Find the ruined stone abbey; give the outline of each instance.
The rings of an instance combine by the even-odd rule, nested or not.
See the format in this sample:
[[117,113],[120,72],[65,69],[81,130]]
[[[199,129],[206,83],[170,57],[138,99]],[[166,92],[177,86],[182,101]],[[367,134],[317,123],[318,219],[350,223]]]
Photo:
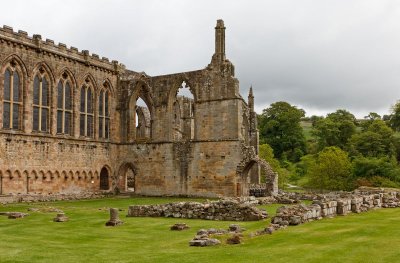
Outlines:
[[[251,89],[247,101],[239,94],[239,83],[235,76],[234,65],[225,57],[225,28],[222,20],[218,20],[215,30],[215,51],[210,64],[201,70],[158,76],[150,76],[145,73],[126,69],[124,65],[100,56],[60,43],[56,45],[50,38],[45,40],[39,35],[28,36],[24,31],[14,32],[11,27],[4,26],[0,31],[0,195],[15,194],[41,194],[45,195],[59,193],[69,194],[102,191],[132,192],[144,195],[241,196],[249,195],[250,184],[260,184],[260,171],[266,176],[265,189],[270,194],[277,192],[277,175],[271,171],[269,165],[258,157],[258,135],[256,114],[254,110],[254,99]],[[185,89],[190,90],[191,97],[178,95],[179,91]]]

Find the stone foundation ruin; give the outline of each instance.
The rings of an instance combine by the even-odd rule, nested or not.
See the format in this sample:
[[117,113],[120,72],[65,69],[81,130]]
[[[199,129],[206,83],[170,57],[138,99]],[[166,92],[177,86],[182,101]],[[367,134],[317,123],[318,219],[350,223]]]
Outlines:
[[213,201],[204,203],[194,202],[183,202],[171,203],[160,205],[134,205],[129,207],[128,213],[127,217],[170,217],[177,218],[200,219],[212,220],[231,221],[255,221],[267,218],[268,216],[267,212],[256,208],[256,207],[250,204],[244,204],[234,200],[220,200],[218,201]]

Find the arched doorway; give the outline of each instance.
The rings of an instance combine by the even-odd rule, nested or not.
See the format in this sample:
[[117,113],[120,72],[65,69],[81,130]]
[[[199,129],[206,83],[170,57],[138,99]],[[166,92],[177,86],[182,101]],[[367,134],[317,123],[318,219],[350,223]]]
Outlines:
[[107,168],[105,167],[104,166],[101,170],[100,175],[100,190],[109,190],[109,172]]
[[120,191],[125,192],[137,192],[137,186],[138,186],[136,178],[137,170],[135,166],[131,163],[125,163],[120,166],[118,174],[118,187]]
[[126,173],[125,171],[126,183],[126,190],[129,192],[134,192],[135,190],[135,175],[132,169],[127,169]]
[[[278,174],[272,170],[271,166],[265,161],[257,157],[256,158],[249,160],[246,162],[242,162],[237,168],[237,175],[236,196],[248,196],[249,194],[250,187],[258,187],[265,190],[266,195],[271,196],[278,194]],[[262,172],[265,177],[265,183],[262,184],[258,183],[251,182],[251,173],[257,169],[260,168]]]

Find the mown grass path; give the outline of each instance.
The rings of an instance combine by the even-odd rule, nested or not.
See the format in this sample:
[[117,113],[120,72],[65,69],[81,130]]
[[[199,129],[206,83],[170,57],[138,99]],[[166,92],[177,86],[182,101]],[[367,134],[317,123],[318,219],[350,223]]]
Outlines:
[[[126,218],[127,209],[130,204],[148,204],[163,203],[187,199],[165,198],[107,198],[109,199],[96,200],[8,205],[0,207],[0,211],[17,211],[26,212],[29,207],[43,208],[49,206],[61,209],[70,217],[70,221],[65,223],[51,222],[56,213],[30,212],[30,216],[22,219],[12,220],[0,215],[0,262],[97,262],[223,262],[392,262],[400,262],[400,209],[384,209],[329,219],[325,219],[278,231],[273,234],[250,238],[249,233],[263,228],[269,224],[269,220],[257,222],[240,222],[239,224],[248,229],[244,233],[244,243],[239,245],[223,245],[203,248],[189,247],[188,242],[200,228],[227,228],[232,222],[163,218]],[[109,217],[108,206],[124,209],[119,215],[125,224],[118,227],[104,227]],[[185,222],[192,228],[179,232],[169,230],[170,225],[179,222]],[[266,206],[271,213],[278,205]],[[227,237],[220,237],[222,241]]]

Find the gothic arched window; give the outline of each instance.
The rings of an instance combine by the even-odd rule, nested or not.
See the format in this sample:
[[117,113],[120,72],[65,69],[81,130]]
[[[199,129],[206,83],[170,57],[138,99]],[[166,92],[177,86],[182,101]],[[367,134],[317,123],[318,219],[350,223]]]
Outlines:
[[99,98],[99,103],[98,107],[99,113],[99,138],[104,138],[108,139],[110,134],[110,124],[109,103],[109,93],[107,89],[103,89],[100,91]]
[[72,94],[71,83],[68,79],[68,75],[63,73],[63,78],[59,82],[57,88],[57,134],[63,134],[72,135],[72,117],[73,113],[72,106]]
[[33,91],[33,131],[45,132],[49,132],[49,121],[50,105],[49,100],[50,96],[50,90],[49,83],[47,79],[42,68],[39,73],[35,76],[34,80]]
[[22,109],[22,82],[19,74],[16,68],[16,63],[11,62],[9,67],[5,71],[4,75],[3,112],[3,128],[10,129],[14,129],[18,130],[21,129]]
[[91,86],[88,84],[84,84],[81,89],[81,93],[80,110],[80,135],[82,136],[89,137],[93,137],[93,123],[94,119],[93,108],[93,95]]

